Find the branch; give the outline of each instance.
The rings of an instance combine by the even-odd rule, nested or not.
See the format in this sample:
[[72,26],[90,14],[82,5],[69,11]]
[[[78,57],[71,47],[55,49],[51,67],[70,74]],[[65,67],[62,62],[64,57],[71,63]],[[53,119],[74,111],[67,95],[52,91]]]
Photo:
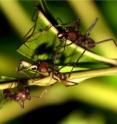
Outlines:
[[[98,69],[94,70],[90,70],[79,72],[75,72],[71,74],[71,76],[66,80],[74,82],[79,84],[80,82],[85,80],[91,78],[102,76],[116,75],[117,73],[117,67],[112,67],[110,68]],[[49,76],[42,79],[38,78],[30,79],[29,78],[27,82],[29,86],[35,85],[37,86],[41,86],[45,87],[46,86],[50,86],[58,82],[56,80],[52,78],[52,75]],[[11,85],[11,89],[12,88],[17,86],[17,81],[10,81],[12,82],[8,82],[6,83],[0,84],[0,89],[5,89],[9,87],[9,85]],[[68,74],[67,72],[66,74]]]

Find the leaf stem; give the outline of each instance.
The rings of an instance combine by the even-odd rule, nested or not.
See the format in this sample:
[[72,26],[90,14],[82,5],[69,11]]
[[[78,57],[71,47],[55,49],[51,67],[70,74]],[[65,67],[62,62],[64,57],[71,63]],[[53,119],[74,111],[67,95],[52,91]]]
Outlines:
[[[67,80],[71,81],[75,81],[74,82],[79,84],[80,82],[87,79],[101,76],[116,75],[117,73],[117,67],[112,67],[110,68],[99,69],[93,70],[88,70],[80,72],[76,72],[72,73],[68,79]],[[56,80],[52,78],[52,75],[49,76],[42,79],[38,78],[30,79],[28,79],[27,83],[28,81],[28,85],[32,85],[43,86],[49,86],[54,84],[58,82]],[[11,81],[11,82],[0,84],[0,89],[5,89],[9,87],[9,85],[13,84],[12,85],[12,88],[17,86],[17,81]],[[67,72],[66,74],[68,74]]]

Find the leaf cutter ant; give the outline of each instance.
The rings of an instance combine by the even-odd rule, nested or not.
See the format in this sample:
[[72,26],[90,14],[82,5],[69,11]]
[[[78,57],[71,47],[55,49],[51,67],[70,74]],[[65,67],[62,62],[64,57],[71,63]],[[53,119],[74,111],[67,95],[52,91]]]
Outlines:
[[21,88],[14,91],[12,90],[14,89],[4,89],[3,91],[3,95],[5,99],[12,100],[18,102],[20,104],[21,108],[24,108],[24,103],[26,100],[30,100],[31,98],[29,89],[26,87],[25,88]]
[[18,103],[20,103],[18,104],[22,107],[20,108],[24,108],[24,103],[26,100],[30,100],[31,98],[30,91],[28,87],[26,86],[27,84],[27,79],[22,79],[18,80],[15,80],[15,81],[17,84],[16,88],[11,88],[11,84],[9,88],[8,86],[8,88],[3,90],[3,97],[7,100],[16,101]]
[[[94,39],[90,37],[91,32],[95,26],[98,20],[98,18],[96,18],[93,22],[88,28],[86,32],[86,34],[82,34],[80,30],[79,29],[80,23],[79,25],[80,21],[76,20],[77,23],[72,24],[75,26],[70,25],[72,26],[65,26],[67,27],[61,26],[62,29],[63,27],[63,31],[58,33],[58,38],[64,42],[65,42],[67,41],[65,40],[71,40],[69,41],[73,42],[67,45],[71,45],[73,43],[80,47],[84,48],[83,52],[82,53],[78,59],[77,59],[75,63],[78,63],[81,58],[87,49],[88,50],[89,50],[93,48],[102,43],[108,42],[111,41],[115,44],[116,47],[117,45],[117,44],[115,40],[111,38],[105,39],[97,42],[96,43]],[[64,48],[65,47],[67,46],[66,43],[65,44]],[[71,72],[73,69],[72,67],[72,69]],[[76,29],[77,27],[77,31]]]
[[[61,73],[57,67],[54,67],[56,66],[46,61],[37,61],[36,63],[31,65],[29,68],[36,72],[37,72],[43,76],[46,77],[44,76],[48,76],[52,75],[52,78],[56,80],[57,82],[61,82],[66,86],[70,86],[75,85],[78,83],[67,80],[68,77],[66,73]],[[27,63],[29,62],[21,61],[19,67],[24,65],[21,64]],[[28,69],[27,65],[25,69],[27,69],[28,71]],[[30,66],[30,63],[29,64]],[[33,67],[35,68],[32,68]],[[23,71],[23,68],[22,69]]]

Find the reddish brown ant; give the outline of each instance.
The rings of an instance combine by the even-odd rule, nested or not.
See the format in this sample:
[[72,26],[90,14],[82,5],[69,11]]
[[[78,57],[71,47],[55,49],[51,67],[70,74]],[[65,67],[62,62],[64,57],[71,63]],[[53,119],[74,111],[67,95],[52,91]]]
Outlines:
[[98,44],[103,43],[109,41],[113,41],[116,46],[117,46],[116,40],[115,42],[112,38],[111,40],[111,38],[96,42],[90,37],[90,34],[92,30],[96,24],[98,20],[98,18],[96,18],[92,24],[91,24],[87,30],[86,34],[83,35],[79,30],[79,29],[79,22],[78,25],[73,25],[76,26],[78,28],[77,32],[76,29],[73,27],[72,26],[66,27],[62,30],[64,30],[63,32],[59,32],[58,34],[58,38],[61,40],[69,40],[73,43],[75,43],[75,44],[84,48],[84,50],[91,50],[89,49],[93,48]]
[[12,100],[18,102],[20,104],[21,108],[24,108],[24,104],[25,100],[30,100],[31,98],[29,89],[26,87],[25,88],[21,88],[15,91],[12,90],[14,89],[4,89],[3,91],[3,95],[5,99]]
[[[78,56],[78,58],[74,64],[74,66],[76,62],[77,64],[87,49],[88,50],[89,50],[95,47],[96,47],[96,45],[106,42],[111,41],[117,46],[117,44],[115,40],[111,38],[110,38],[96,42],[95,41],[95,40],[90,37],[90,34],[92,30],[96,24],[98,20],[98,18],[96,18],[92,24],[91,24],[87,30],[86,34],[82,34],[80,30],[79,32],[79,29],[80,21],[76,21],[77,23],[76,22],[74,26],[65,26],[67,27],[62,26],[60,27],[64,29],[63,30],[61,33],[59,30],[58,37],[59,39],[65,42],[64,50],[65,48],[65,47],[74,43],[79,46],[83,48],[84,48],[84,50],[80,56],[79,58]],[[66,40],[70,40],[72,43],[68,44],[69,45],[66,45]],[[59,53],[54,53],[57,54],[61,54]],[[72,68],[71,73],[73,69],[74,68]],[[76,29],[77,27],[77,31]],[[55,56],[56,58],[56,55]]]
[[15,94],[15,100],[20,103],[20,105],[23,109],[24,107],[24,101],[26,100],[30,100],[31,98],[30,92],[28,88],[26,86],[25,88],[19,89]]
[[9,100],[18,102],[20,104],[21,108],[24,108],[24,103],[26,100],[30,100],[31,98],[30,92],[28,87],[27,86],[27,79],[21,79],[19,80],[15,79],[14,81],[13,79],[13,83],[15,81],[17,84],[16,88],[11,88],[12,84],[6,89],[3,90],[3,96],[5,100]]
[[3,90],[2,95],[3,97],[1,98],[4,98],[3,103],[7,100],[13,101],[17,102],[20,106],[22,108],[24,108],[24,102],[27,100],[31,100],[31,97],[42,98],[40,97],[44,96],[47,91],[47,89],[46,89],[43,91],[41,93],[39,97],[37,96],[31,96],[29,87],[27,87],[27,83],[28,79],[22,79],[18,80],[14,80],[17,84],[18,85],[14,88],[11,88],[11,84],[9,88],[8,86],[8,88]]
[[[68,77],[67,74],[59,72],[59,70],[56,66],[55,68],[55,65],[48,63],[50,62],[44,61],[39,61],[34,64],[31,65],[29,62],[29,66],[30,64],[29,68],[27,65],[28,65],[28,62],[24,61],[21,61],[19,67],[20,69],[20,66],[24,67],[25,66],[25,69],[28,70],[28,68],[32,69],[34,71],[35,71],[44,76],[48,76],[52,75],[52,78],[56,80],[57,82],[61,82],[60,81],[64,83],[65,86],[69,86],[77,84],[77,83],[70,81],[67,80]],[[25,65],[21,65],[24,64],[26,64],[26,67]],[[22,71],[24,68],[21,68]]]

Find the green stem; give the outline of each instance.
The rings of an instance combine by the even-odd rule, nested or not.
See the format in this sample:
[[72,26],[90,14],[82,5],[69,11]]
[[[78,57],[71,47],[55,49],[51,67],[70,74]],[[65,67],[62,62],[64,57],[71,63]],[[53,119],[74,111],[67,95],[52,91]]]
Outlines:
[[[74,82],[79,84],[80,82],[85,80],[91,78],[102,76],[115,75],[117,74],[117,67],[113,67],[111,68],[107,68],[101,69],[91,70],[80,72],[76,72],[72,73],[68,79],[67,80]],[[42,79],[38,78],[31,79],[27,79],[29,80],[27,81],[29,85],[45,86],[49,86],[54,84],[58,82],[54,79],[53,79],[51,75],[48,77],[46,77]],[[0,84],[0,89],[4,89],[8,88],[10,84],[12,84],[12,88],[17,86],[17,82],[11,81],[11,82]]]

